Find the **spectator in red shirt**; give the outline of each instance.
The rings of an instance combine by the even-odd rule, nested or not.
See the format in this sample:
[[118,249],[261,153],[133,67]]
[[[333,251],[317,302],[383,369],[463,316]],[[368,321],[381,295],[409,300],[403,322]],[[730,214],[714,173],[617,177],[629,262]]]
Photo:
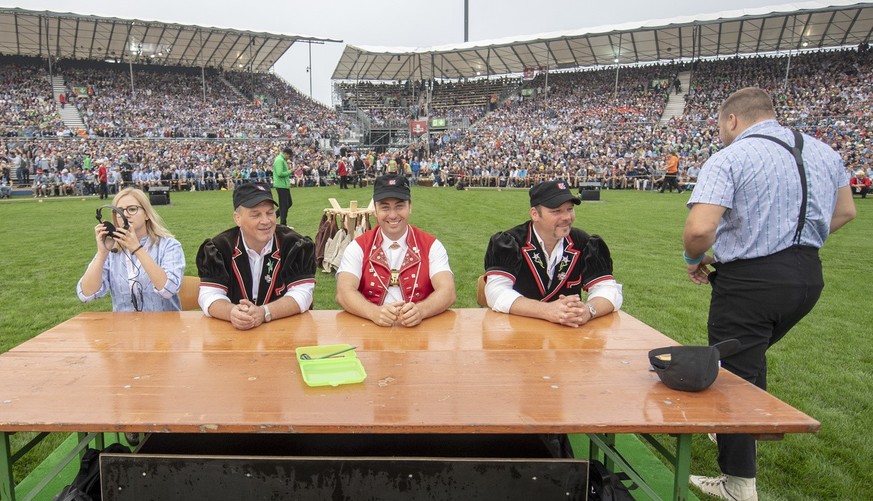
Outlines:
[[340,189],[348,189],[348,185],[349,167],[347,157],[343,157],[339,159],[337,166],[337,174],[340,180]]
[[871,185],[871,180],[866,175],[863,169],[859,169],[856,173],[854,177],[851,178],[849,183],[853,194],[860,194],[862,198],[865,198],[870,191]]
[[97,170],[97,176],[99,184],[99,191],[100,199],[108,199],[108,188],[107,190],[108,174],[107,169],[104,161],[100,161],[100,164]]

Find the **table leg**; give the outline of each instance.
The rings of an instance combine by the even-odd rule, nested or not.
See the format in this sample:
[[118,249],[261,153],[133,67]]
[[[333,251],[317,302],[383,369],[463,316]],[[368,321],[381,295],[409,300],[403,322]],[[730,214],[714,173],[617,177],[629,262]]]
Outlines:
[[688,499],[691,456],[692,434],[681,434],[677,436],[677,447],[675,460],[674,487],[673,498],[678,501],[684,501]]
[[12,453],[8,432],[0,432],[0,498],[4,501],[15,501],[14,479],[13,472]]

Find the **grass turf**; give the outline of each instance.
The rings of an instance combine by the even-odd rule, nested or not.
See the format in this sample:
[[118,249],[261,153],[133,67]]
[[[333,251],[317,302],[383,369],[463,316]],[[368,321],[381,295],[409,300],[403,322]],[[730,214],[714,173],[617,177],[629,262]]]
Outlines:
[[[864,460],[873,443],[868,431],[873,425],[869,389],[873,383],[873,351],[870,340],[870,299],[873,295],[869,259],[873,229],[873,201],[856,199],[858,218],[829,239],[821,253],[824,264],[826,288],[816,308],[769,352],[769,388],[773,394],[822,422],[821,433],[788,436],[781,442],[764,442],[759,445],[759,493],[766,500],[860,499],[870,497],[873,477]],[[109,298],[84,305],[75,297],[75,285],[95,251],[93,232],[96,198],[14,199],[0,204],[0,353],[83,311],[111,311]],[[604,191],[601,202],[585,203],[577,209],[576,226],[604,237],[612,252],[617,280],[624,284],[625,311],[684,344],[704,344],[709,297],[708,288],[693,285],[687,278],[681,256],[681,236],[688,195],[625,191]],[[527,219],[528,194],[522,190],[470,190],[415,187],[412,223],[440,237],[448,251],[458,290],[457,307],[475,307],[475,282],[483,270],[483,255],[489,235]],[[172,205],[157,208],[185,249],[188,274],[196,275],[194,260],[200,242],[232,225],[231,192],[172,193]],[[302,233],[314,237],[327,197],[335,197],[345,207],[352,198],[365,205],[371,196],[372,188],[342,190],[331,188],[292,189],[294,202],[288,222]],[[700,436],[694,440],[693,473],[716,474],[715,450]],[[318,272],[315,303],[317,309],[336,309],[334,276]],[[60,437],[37,448],[15,466],[20,479],[64,439]]]

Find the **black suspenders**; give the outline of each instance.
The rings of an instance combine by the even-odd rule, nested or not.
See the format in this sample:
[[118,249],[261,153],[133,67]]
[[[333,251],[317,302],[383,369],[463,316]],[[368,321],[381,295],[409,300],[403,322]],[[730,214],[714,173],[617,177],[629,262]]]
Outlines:
[[776,143],[790,152],[794,158],[799,174],[802,196],[797,228],[792,242],[796,245],[800,245],[802,231],[805,224],[807,210],[808,194],[807,178],[802,157],[803,141],[802,134],[795,130],[792,130],[796,144],[792,147],[780,139],[770,136],[759,134],[751,134],[745,137],[754,137],[766,139]]

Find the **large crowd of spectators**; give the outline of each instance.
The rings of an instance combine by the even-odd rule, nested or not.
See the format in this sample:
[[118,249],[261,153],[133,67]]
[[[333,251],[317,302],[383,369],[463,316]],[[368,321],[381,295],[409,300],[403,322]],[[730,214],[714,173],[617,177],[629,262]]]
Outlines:
[[[269,179],[272,159],[284,145],[294,147],[293,168],[297,187],[332,183],[338,162],[360,164],[359,175],[375,175],[395,168],[418,180],[439,186],[454,185],[525,187],[546,179],[563,179],[575,186],[593,182],[606,189],[656,189],[669,152],[680,156],[680,179],[686,186],[694,182],[701,166],[718,147],[717,106],[732,90],[749,85],[762,87],[773,95],[780,121],[827,141],[842,155],[849,171],[873,169],[870,131],[873,119],[873,54],[865,49],[793,54],[786,79],[787,57],[756,57],[630,67],[615,69],[553,73],[518,86],[527,89],[484,109],[466,104],[443,109],[445,116],[468,117],[473,125],[467,129],[453,129],[420,138],[406,148],[352,151],[337,141],[349,127],[342,115],[309,100],[276,76],[241,72],[207,76],[206,105],[200,76],[182,71],[160,72],[133,80],[138,89],[131,99],[129,77],[113,68],[63,67],[70,88],[87,85],[94,89],[87,98],[70,100],[87,118],[89,137],[59,140],[7,138],[0,142],[0,164],[7,176],[29,184],[28,175],[62,173],[65,168],[86,178],[84,157],[105,162],[126,182],[167,184],[176,188],[219,189],[250,179]],[[4,123],[39,129],[39,125],[22,118],[21,104],[29,100],[47,105],[45,116],[52,116],[51,100],[39,99],[48,78],[38,69],[3,65],[0,74],[10,83],[0,91],[14,106],[3,108]],[[662,124],[663,109],[672,95],[668,85],[681,72],[692,72],[684,114]],[[372,91],[403,95],[407,86],[368,84]],[[217,139],[201,139],[205,130],[217,131]]]
[[12,58],[8,64],[0,64],[0,135],[7,136],[21,134],[29,137],[52,136],[65,128],[55,105],[52,101],[52,93],[47,69],[35,64],[33,58]]

